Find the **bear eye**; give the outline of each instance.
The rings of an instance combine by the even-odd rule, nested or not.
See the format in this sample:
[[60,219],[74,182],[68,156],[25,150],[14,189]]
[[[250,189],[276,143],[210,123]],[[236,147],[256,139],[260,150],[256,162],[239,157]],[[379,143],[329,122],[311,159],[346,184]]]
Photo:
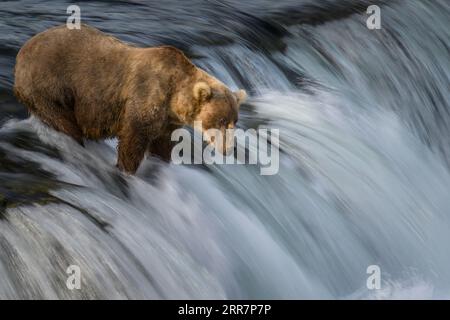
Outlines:
[[226,125],[226,119],[225,118],[221,118],[219,121],[219,125],[222,126]]

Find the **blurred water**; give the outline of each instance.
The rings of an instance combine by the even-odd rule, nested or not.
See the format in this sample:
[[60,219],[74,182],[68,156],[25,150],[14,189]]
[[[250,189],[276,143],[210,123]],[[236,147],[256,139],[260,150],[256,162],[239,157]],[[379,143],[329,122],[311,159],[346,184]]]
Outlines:
[[[261,176],[256,165],[179,166],[148,158],[134,177],[125,177],[115,169],[116,141],[90,142],[83,149],[68,138],[45,127],[35,119],[24,119],[23,110],[10,95],[14,56],[21,44],[33,34],[65,21],[66,1],[20,1],[0,3],[0,84],[2,88],[0,111],[4,123],[0,130],[0,298],[447,298],[450,287],[450,229],[449,116],[450,6],[447,1],[381,1],[382,30],[372,31],[366,28],[366,1],[310,1],[260,2],[166,1],[164,5],[151,1],[80,1],[83,21],[142,46],[169,42],[185,50],[197,65],[218,77],[232,88],[245,87],[252,95],[242,108],[238,127],[255,128],[260,124],[280,130],[280,172],[275,176]],[[65,269],[72,264],[81,266],[82,290],[67,290]],[[381,266],[382,290],[369,291],[366,287],[368,265]]]

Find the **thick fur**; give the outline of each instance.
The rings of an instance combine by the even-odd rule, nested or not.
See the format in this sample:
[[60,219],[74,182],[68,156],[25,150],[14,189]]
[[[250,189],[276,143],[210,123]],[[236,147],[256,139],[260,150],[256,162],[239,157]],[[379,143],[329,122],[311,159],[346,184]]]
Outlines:
[[69,30],[65,25],[52,28],[35,36],[25,43],[17,55],[15,70],[15,83],[14,90],[18,99],[27,106],[30,112],[38,117],[49,126],[70,136],[82,145],[84,139],[99,139],[118,137],[118,168],[134,174],[147,151],[167,159],[170,152],[170,132],[181,125],[192,125],[194,120],[203,120],[206,129],[214,127],[220,128],[222,121],[229,125],[237,120],[239,100],[243,97],[243,93],[232,93],[224,84],[197,67],[178,49],[168,46],[140,48],[129,45],[84,24],[80,29]]

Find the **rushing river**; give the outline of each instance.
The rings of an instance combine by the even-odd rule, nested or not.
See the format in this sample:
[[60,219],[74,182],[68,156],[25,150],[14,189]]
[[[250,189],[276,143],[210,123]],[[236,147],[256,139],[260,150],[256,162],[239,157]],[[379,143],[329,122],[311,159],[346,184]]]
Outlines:
[[[262,125],[280,130],[280,167],[277,175],[263,176],[255,165],[175,165],[147,157],[136,176],[123,176],[115,167],[117,141],[88,142],[85,148],[31,118],[11,94],[15,54],[29,37],[52,26],[65,23],[69,1],[23,0],[0,2],[0,298],[398,298],[450,298],[450,3],[446,0],[336,1],[329,0],[263,1],[106,1],[79,1],[82,21],[125,40],[145,47],[168,43],[184,50],[195,63],[235,89],[245,87],[250,99],[242,106],[238,126],[245,129]],[[381,30],[368,30],[366,7],[373,2],[381,7]],[[69,290],[66,286],[68,265],[81,267],[81,290]],[[366,283],[369,265],[378,265],[381,271],[381,290],[368,290]]]

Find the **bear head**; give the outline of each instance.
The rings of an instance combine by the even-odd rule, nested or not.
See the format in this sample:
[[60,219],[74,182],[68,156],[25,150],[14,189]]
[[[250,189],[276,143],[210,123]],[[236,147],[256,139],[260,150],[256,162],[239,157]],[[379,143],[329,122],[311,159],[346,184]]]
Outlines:
[[208,75],[204,72],[200,72],[202,76],[196,79],[186,86],[187,91],[178,95],[175,111],[180,122],[184,125],[191,126],[202,131],[203,138],[218,151],[225,155],[234,149],[234,130],[238,117],[239,107],[245,100],[247,95],[244,90],[231,91],[228,87],[216,79]]
[[223,85],[218,87],[211,86],[205,82],[201,81],[194,84],[193,89],[193,97],[196,103],[199,105],[197,113],[193,119],[200,124],[204,139],[216,149],[226,155],[234,148],[234,131],[236,123],[238,119],[239,106],[246,98],[246,93],[243,89],[233,92]]

